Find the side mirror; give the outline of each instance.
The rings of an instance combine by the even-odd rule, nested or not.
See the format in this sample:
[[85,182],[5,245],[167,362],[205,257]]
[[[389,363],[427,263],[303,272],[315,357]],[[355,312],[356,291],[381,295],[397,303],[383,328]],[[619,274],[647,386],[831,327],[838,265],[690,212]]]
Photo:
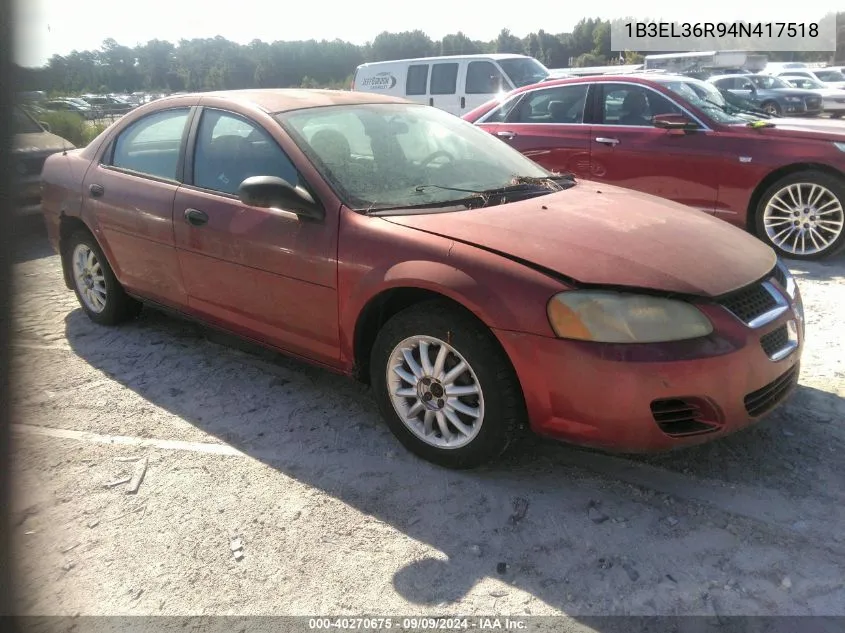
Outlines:
[[256,207],[277,209],[290,212],[302,217],[317,220],[322,220],[324,216],[323,209],[304,188],[292,185],[281,178],[270,176],[256,176],[248,178],[242,182],[239,188],[239,199],[245,204]]
[[48,132],[52,132],[52,130],[50,124],[45,121],[39,121],[39,124]]
[[699,126],[684,115],[676,113],[668,113],[666,114],[658,114],[653,117],[652,122],[655,127],[672,131],[690,131],[697,130]]

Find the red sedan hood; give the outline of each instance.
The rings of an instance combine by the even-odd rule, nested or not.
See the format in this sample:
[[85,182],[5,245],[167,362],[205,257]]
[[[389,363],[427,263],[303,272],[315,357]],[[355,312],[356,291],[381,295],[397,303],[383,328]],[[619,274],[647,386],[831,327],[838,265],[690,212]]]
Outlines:
[[388,221],[499,252],[560,273],[581,283],[636,287],[700,296],[718,296],[749,284],[765,276],[776,264],[775,252],[750,234],[702,212],[659,198],[608,185],[583,181],[568,190],[524,201],[487,208],[454,212],[384,217]]

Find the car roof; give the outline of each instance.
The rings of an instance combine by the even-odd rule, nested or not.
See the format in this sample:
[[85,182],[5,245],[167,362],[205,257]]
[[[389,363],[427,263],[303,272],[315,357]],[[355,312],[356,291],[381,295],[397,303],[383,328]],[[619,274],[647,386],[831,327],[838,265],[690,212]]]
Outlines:
[[491,59],[496,61],[517,58],[531,58],[525,54],[507,53],[479,53],[477,54],[454,55],[397,59],[393,60],[373,62],[369,62],[359,65],[359,68],[364,68],[370,66],[393,64],[402,64],[412,62],[450,61],[468,59]]
[[[403,98],[366,92],[320,89],[245,89],[239,90],[219,91],[179,95],[175,98],[197,97],[202,98],[213,97],[256,107],[272,113],[324,106],[399,103],[413,103]],[[164,98],[155,103],[162,103],[170,98]]]

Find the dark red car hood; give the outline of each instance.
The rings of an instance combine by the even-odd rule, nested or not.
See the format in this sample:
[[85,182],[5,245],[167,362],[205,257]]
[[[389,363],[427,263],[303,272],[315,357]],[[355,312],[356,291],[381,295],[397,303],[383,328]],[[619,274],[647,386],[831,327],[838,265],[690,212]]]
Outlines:
[[775,252],[753,236],[720,220],[684,206],[648,195],[593,182],[582,181],[572,189],[519,202],[474,210],[384,217],[388,221],[499,252],[560,273],[581,283],[626,286],[708,297],[718,296],[749,284],[765,276],[776,264]]

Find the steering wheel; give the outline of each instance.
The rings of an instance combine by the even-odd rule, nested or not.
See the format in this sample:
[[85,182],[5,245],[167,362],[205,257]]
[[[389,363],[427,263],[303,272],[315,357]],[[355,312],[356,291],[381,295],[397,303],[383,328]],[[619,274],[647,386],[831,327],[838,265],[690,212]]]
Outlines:
[[437,150],[426,157],[420,162],[421,166],[427,166],[438,158],[443,157],[447,158],[451,162],[455,162],[455,157],[447,151],[443,150]]

